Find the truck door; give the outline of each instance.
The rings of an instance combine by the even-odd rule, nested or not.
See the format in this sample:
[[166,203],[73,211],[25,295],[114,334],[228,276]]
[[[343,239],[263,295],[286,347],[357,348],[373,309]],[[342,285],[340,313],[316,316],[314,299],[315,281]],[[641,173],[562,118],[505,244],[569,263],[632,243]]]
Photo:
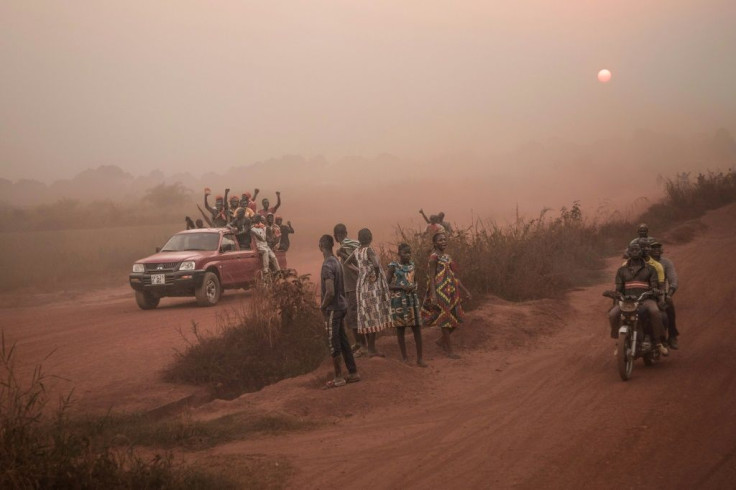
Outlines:
[[224,233],[222,238],[220,246],[219,263],[219,269],[223,287],[232,287],[241,281],[239,279],[242,274],[243,264],[244,258],[241,251],[239,251],[235,237],[232,233]]

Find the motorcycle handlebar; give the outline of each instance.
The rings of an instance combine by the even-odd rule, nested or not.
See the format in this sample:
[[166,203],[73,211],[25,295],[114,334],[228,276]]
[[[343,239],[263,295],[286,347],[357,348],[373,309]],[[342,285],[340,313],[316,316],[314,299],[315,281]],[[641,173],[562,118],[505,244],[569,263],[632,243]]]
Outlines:
[[632,299],[638,302],[640,302],[646,299],[656,296],[656,292],[651,290],[650,291],[646,291],[639,296],[632,296],[634,295],[625,296],[619,292],[614,290],[607,290],[602,293],[603,296],[611,298],[615,300]]

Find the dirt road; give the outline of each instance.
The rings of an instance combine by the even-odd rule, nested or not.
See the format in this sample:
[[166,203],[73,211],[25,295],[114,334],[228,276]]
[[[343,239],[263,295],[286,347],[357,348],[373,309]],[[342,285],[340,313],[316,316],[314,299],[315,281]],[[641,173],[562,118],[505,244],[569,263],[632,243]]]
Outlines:
[[7,343],[17,343],[17,356],[19,371],[27,376],[38,363],[43,362],[44,372],[60,377],[54,384],[60,394],[74,388],[75,408],[90,412],[104,412],[110,409],[125,411],[150,410],[175,401],[197,391],[193,387],[171,385],[160,381],[160,372],[173,360],[174,352],[187,346],[182,334],[193,341],[192,322],[196,322],[199,330],[205,333],[216,331],[219,321],[229,314],[234,314],[249,294],[245,292],[227,292],[218,305],[212,308],[198,308],[193,298],[165,298],[157,310],[143,311],[137,307],[129,285],[93,293],[83,293],[72,299],[33,307],[3,308],[0,313]]
[[[736,205],[713,212],[701,219],[708,228],[689,245],[665,245],[665,254],[675,261],[682,284],[676,297],[682,348],[650,369],[637,361],[631,381],[622,383],[616,371],[613,341],[606,337],[605,314],[610,301],[599,295],[608,283],[572,292],[562,303],[546,300],[513,305],[493,298],[472,313],[457,337],[463,359],[455,362],[440,356],[432,341],[436,331],[424,330],[430,368],[420,369],[400,364],[393,338],[381,338],[386,359],[357,360],[364,382],[329,391],[318,389],[328,369],[288,380],[232,401],[215,401],[190,412],[194,418],[211,418],[246,409],[287,414],[327,422],[316,430],[235,442],[208,450],[202,457],[225,454],[256,454],[287,457],[297,470],[290,484],[295,488],[612,488],[734,488],[736,475],[736,342],[732,331],[736,323],[736,259]],[[169,386],[158,381],[158,372],[171,358],[173,349],[185,346],[176,329],[196,320],[205,331],[216,328],[217,316],[232,310],[245,293],[226,295],[215,309],[194,308],[192,300],[171,300],[153,312],[138,311],[127,290],[120,289],[70,302],[2,310],[2,321],[7,339],[18,342],[19,355],[29,365],[56,348],[45,370],[74,380],[80,405],[92,411],[105,408],[146,409],[188,393],[190,388]],[[609,261],[611,279],[618,261]]]
[[[607,337],[605,314],[611,302],[600,295],[609,283],[570,293],[568,307],[545,301],[513,305],[493,300],[474,312],[457,339],[466,344],[462,361],[451,361],[435,356],[428,371],[399,365],[392,344],[385,344],[390,358],[365,360],[359,364],[366,381],[337,390],[315,392],[315,380],[291,380],[231,402],[220,402],[199,410],[207,418],[251,405],[330,420],[330,427],[300,434],[238,442],[214,449],[213,454],[254,453],[285,456],[299,469],[291,484],[297,488],[735,488],[736,475],[736,341],[734,337],[736,293],[736,261],[731,256],[736,247],[736,205],[716,211],[701,219],[708,227],[701,237],[684,246],[665,246],[665,253],[676,262],[682,285],[676,297],[681,334],[681,349],[649,369],[638,360],[631,381],[622,383],[616,370],[613,341]],[[484,346],[477,351],[466,348],[477,342]],[[619,260],[610,261],[611,278]]]

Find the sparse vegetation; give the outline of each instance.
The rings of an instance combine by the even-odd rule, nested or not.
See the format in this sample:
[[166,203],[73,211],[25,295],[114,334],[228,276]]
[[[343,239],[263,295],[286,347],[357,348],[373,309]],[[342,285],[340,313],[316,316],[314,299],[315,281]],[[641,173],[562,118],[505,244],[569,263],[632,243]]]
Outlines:
[[[478,220],[472,227],[461,230],[451,236],[449,252],[459,265],[461,278],[469,289],[478,293],[491,293],[508,300],[516,301],[558,296],[572,287],[587,284],[597,279],[605,256],[623,251],[630,237],[634,236],[637,221],[646,221],[655,232],[701,215],[708,210],[736,201],[736,174],[731,169],[726,173],[699,174],[693,182],[686,173],[664,181],[665,196],[662,202],[654,204],[641,216],[634,220],[615,215],[601,221],[591,221],[584,218],[580,202],[574,201],[570,208],[563,207],[556,218],[550,218],[548,208],[534,219],[517,218],[515,223],[503,226],[492,222]],[[412,247],[421,291],[425,291],[427,258],[432,248],[431,239],[417,230],[397,228],[396,241],[408,242]],[[693,225],[674,229],[672,239],[681,242],[692,238],[695,232]],[[382,260],[386,263],[394,258],[395,245],[382,249]]]
[[21,383],[15,373],[15,347],[6,345],[3,333],[0,349],[0,488],[55,488],[59,489],[94,488],[129,489],[188,488],[234,488],[233,483],[221,476],[209,474],[196,468],[175,464],[170,453],[148,453],[147,457],[136,452],[131,445],[116,447],[106,444],[87,431],[79,430],[79,426],[71,422],[67,413],[71,395],[61,399],[58,408],[51,411],[45,385],[49,379],[40,366],[35,369],[28,385]]
[[313,371],[321,362],[327,353],[323,321],[315,299],[314,286],[306,275],[279,280],[269,287],[259,287],[254,290],[251,300],[243,304],[240,312],[228,324],[223,325],[219,336],[202,337],[194,324],[192,331],[195,339],[184,352],[178,353],[176,361],[165,374],[165,379],[169,381],[208,385],[214,388],[221,397],[233,397],[245,392],[256,391],[279,380]]
[[[563,208],[557,218],[548,218],[548,210],[544,210],[537,218],[530,220],[520,218],[512,225],[501,226],[491,222],[477,221],[474,226],[451,235],[449,252],[457,262],[461,279],[469,289],[478,293],[492,293],[506,299],[515,301],[558,296],[572,286],[597,278],[596,272],[603,264],[600,239],[595,230],[595,225],[588,224],[584,221],[580,204],[575,201],[570,209]],[[398,229],[398,239],[412,245],[421,291],[426,289],[426,270],[427,258],[432,249],[431,238],[410,230]],[[394,250],[382,250],[383,261],[388,261]]]
[[108,446],[144,446],[169,449],[184,448],[191,450],[201,450],[235,440],[243,439],[254,434],[276,434],[313,428],[316,423],[281,414],[262,414],[258,415],[238,413],[206,421],[191,420],[185,417],[155,418],[145,414],[112,414],[102,417],[77,418],[71,422],[76,428]]

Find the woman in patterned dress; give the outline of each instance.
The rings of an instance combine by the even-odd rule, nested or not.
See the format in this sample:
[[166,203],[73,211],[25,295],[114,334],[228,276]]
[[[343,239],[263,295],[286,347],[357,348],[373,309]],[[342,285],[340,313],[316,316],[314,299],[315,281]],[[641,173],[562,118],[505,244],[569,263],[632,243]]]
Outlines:
[[414,336],[417,354],[417,365],[421,367],[427,367],[423,360],[422,347],[420,305],[417,293],[417,286],[415,278],[415,267],[411,257],[411,247],[405,243],[401,243],[398,247],[399,261],[388,264],[388,282],[391,293],[391,311],[393,324],[396,328],[398,342],[403,362],[408,363],[405,341],[405,327],[411,327]]
[[370,229],[364,228],[357,233],[360,246],[355,252],[355,257],[358,264],[359,272],[356,290],[358,310],[358,321],[357,332],[366,336],[368,353],[369,357],[379,356],[383,358],[383,354],[378,352],[375,347],[376,334],[385,329],[392,326],[390,307],[390,295],[384,274],[377,259],[375,252],[370,246],[373,237]]
[[455,263],[445,251],[447,244],[447,236],[443,231],[435,234],[432,238],[434,248],[429,258],[427,289],[421,311],[422,321],[425,326],[439,326],[443,335],[435,342],[443,349],[450,358],[455,359],[461,357],[453,352],[450,335],[462,321],[464,314],[461,304],[460,289],[464,291],[467,297],[471,299],[471,294],[465,287],[457,276]]

